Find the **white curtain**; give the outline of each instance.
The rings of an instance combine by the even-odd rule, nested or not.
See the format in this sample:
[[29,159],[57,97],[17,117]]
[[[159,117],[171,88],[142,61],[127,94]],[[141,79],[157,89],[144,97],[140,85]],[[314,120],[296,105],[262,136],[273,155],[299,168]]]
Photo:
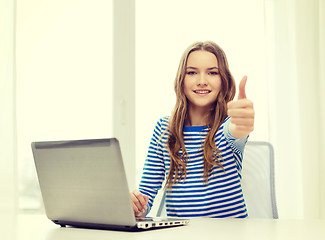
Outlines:
[[14,18],[15,12],[14,7],[14,1],[10,0],[0,0],[0,34],[1,38],[0,51],[0,126],[0,187],[0,212],[9,211],[17,211],[17,183],[16,152],[16,138],[15,109],[15,88],[14,65]]
[[325,129],[323,124],[325,119],[325,100],[324,96],[325,88],[325,15],[325,0],[319,0],[270,0],[266,0],[266,23],[269,27],[267,35],[268,57],[270,116],[270,135],[271,141],[275,147],[277,191],[280,217],[287,218],[325,218],[325,157],[324,146]]

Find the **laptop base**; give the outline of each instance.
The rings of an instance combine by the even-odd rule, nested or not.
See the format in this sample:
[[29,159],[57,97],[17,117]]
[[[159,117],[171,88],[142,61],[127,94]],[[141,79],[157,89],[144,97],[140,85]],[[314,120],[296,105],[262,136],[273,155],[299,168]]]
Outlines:
[[115,225],[105,224],[87,223],[68,221],[63,221],[53,220],[54,223],[64,228],[69,226],[77,228],[93,229],[102,230],[108,230],[127,231],[131,232],[140,231],[151,230],[164,228],[182,226],[188,224],[188,220],[183,219],[185,220],[177,220],[173,223],[169,222],[162,222],[148,221],[138,222],[136,225],[132,226]]

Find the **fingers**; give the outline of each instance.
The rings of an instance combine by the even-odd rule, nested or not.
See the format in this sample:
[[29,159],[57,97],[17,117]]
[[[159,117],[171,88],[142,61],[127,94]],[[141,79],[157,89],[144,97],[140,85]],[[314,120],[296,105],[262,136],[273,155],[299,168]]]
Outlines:
[[237,108],[233,109],[228,109],[228,115],[235,118],[237,117],[238,118],[254,118],[255,114],[255,113],[253,108]]
[[254,109],[253,104],[250,100],[246,99],[241,99],[236,101],[232,101],[228,103],[228,109],[227,114],[231,117],[230,122],[234,127],[231,130],[232,135],[239,138],[246,137],[248,134],[254,130],[254,123],[255,113]]
[[143,194],[138,190],[135,190],[130,193],[130,195],[132,204],[135,215],[136,216],[141,216],[145,215],[145,214],[147,210],[147,206],[149,198],[149,197]]
[[[241,138],[245,137],[254,130],[254,126],[253,124],[251,125],[252,124],[249,125],[235,124],[236,128],[236,131],[239,132],[235,135],[239,136],[240,133],[240,137],[237,138]],[[233,123],[232,121],[231,123]]]
[[234,116],[235,114],[232,116],[231,117],[230,122],[236,126],[236,130],[243,132],[239,135],[243,135],[246,136],[243,133],[247,133],[245,134],[247,135],[254,130],[254,112],[249,111],[248,113],[244,112],[247,110],[238,110],[239,113],[242,112],[245,114],[245,117],[241,116],[244,114],[238,114],[238,117]]
[[227,113],[230,116],[234,118],[254,118],[255,114],[253,103],[250,100],[246,99],[240,99],[242,100],[232,101],[228,102],[227,107],[228,108]]
[[254,125],[254,118],[248,118],[236,117],[232,117],[230,121],[234,124],[235,124],[239,126],[250,126]]
[[233,101],[229,101],[227,105],[228,109],[243,108],[253,108],[253,102],[247,99],[239,99],[241,100]]
[[246,99],[245,100],[241,100],[229,102],[228,105],[228,109],[227,114],[232,117],[232,122],[236,124],[243,125],[250,125],[254,123],[255,112],[254,110],[253,103]]

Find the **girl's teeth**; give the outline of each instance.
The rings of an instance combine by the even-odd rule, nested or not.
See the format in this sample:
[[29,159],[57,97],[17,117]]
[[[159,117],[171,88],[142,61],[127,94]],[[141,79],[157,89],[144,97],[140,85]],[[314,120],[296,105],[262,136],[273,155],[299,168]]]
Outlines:
[[209,91],[196,91],[196,93],[203,93],[201,94],[205,93],[209,93]]

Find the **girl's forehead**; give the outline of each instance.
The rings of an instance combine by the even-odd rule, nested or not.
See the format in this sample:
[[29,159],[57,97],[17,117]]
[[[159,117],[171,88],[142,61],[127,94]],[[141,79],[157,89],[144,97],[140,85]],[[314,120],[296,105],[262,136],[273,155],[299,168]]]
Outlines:
[[208,51],[202,50],[197,50],[190,53],[187,60],[187,67],[194,65],[202,66],[209,65],[217,67],[218,65],[218,61],[216,56],[212,53]]

